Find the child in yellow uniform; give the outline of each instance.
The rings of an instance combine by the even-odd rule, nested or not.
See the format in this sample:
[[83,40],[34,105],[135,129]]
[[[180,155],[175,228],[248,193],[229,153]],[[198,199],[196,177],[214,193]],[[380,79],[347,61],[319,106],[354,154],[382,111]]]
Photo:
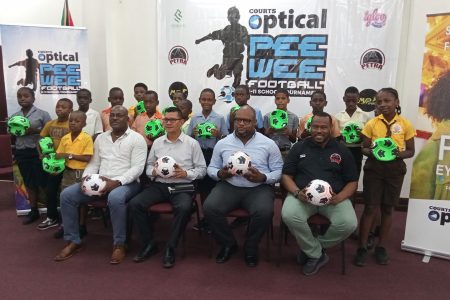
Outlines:
[[[414,141],[415,131],[410,121],[400,116],[400,110],[398,92],[392,88],[383,88],[377,93],[376,100],[376,105],[380,113],[378,116],[368,121],[362,131],[363,141],[362,150],[364,155],[368,157],[364,167],[364,175],[363,180],[365,205],[363,215],[361,219],[359,247],[353,262],[358,266],[364,266],[367,253],[367,242],[370,230],[378,208],[380,209],[381,217],[381,224],[378,242],[374,254],[377,263],[381,265],[387,265],[389,260],[385,247],[392,222],[392,210],[399,200],[404,176],[406,172],[406,166],[403,160],[414,156]],[[373,156],[371,146],[375,139],[389,137],[393,139],[397,146],[396,158],[391,161],[379,161]]]
[[[82,130],[86,123],[86,114],[81,111],[75,111],[70,114],[69,121],[69,125],[70,133],[66,135],[62,138],[59,146],[56,152],[56,158],[62,158],[66,159],[66,168],[63,174],[62,183],[62,189],[63,189],[77,182],[81,182],[81,176],[86,166],[90,160],[93,154],[93,141],[91,136],[83,131]],[[80,226],[80,235],[82,232],[87,233],[83,219],[81,219]],[[61,227],[60,230],[54,235],[59,238],[58,233],[62,236],[63,231]]]

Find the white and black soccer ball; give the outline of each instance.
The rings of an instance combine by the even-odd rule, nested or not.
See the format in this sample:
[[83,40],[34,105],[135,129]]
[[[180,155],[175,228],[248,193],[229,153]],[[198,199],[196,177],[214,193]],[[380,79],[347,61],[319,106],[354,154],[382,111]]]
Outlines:
[[227,165],[231,173],[237,175],[243,175],[247,172],[249,167],[251,167],[251,159],[249,155],[242,151],[238,151],[234,153],[228,158]]
[[223,86],[220,90],[219,94],[218,99],[225,102],[226,103],[230,103],[235,100],[234,99],[235,90],[233,86]]
[[81,190],[82,188],[83,193],[89,196],[99,196],[103,194],[103,189],[104,189],[106,185],[106,181],[105,181],[101,178],[99,174],[91,174],[86,177],[83,181],[81,185]]
[[312,204],[318,206],[322,206],[328,204],[328,203],[332,197],[332,189],[329,183],[325,181],[317,179],[315,179],[310,182],[306,187],[306,196],[308,201]]
[[156,160],[155,165],[156,174],[161,177],[166,178],[172,177],[174,175],[176,162],[175,159],[169,156],[163,156],[161,157]]

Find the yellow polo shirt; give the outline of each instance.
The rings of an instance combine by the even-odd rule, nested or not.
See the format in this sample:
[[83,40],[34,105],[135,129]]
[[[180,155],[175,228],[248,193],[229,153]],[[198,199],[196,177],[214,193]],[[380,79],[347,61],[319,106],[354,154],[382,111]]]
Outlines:
[[[93,142],[92,137],[88,134],[82,131],[72,142],[71,133],[64,135],[56,152],[57,153],[66,153],[78,155],[93,155]],[[83,170],[88,163],[80,161],[74,160],[66,160],[66,165],[68,168],[75,169]]]
[[362,131],[362,134],[369,138],[373,141],[379,138],[387,137],[387,127],[382,120],[384,120],[390,126],[391,130],[391,137],[397,145],[400,151],[405,151],[405,141],[409,140],[415,136],[416,134],[415,130],[410,121],[397,114],[395,116],[389,123],[382,114],[381,114],[367,122],[365,126]]

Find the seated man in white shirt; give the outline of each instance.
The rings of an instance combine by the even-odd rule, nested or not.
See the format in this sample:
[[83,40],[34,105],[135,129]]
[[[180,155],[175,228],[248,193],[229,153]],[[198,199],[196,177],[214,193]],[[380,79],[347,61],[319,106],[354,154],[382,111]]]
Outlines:
[[[176,188],[177,185],[190,183],[195,180],[203,178],[206,173],[206,165],[204,157],[199,144],[196,140],[183,133],[181,129],[184,120],[180,109],[176,107],[170,107],[166,109],[164,117],[162,120],[166,134],[156,139],[153,144],[147,160],[147,167],[146,172],[148,176],[154,180],[149,186],[131,200],[129,204],[134,224],[136,225],[140,234],[143,246],[141,250],[134,258],[134,262],[142,262],[157,252],[157,246],[154,240],[152,224],[148,217],[148,209],[150,206],[160,202],[170,202],[174,210],[174,215],[170,232],[170,236],[166,247],[163,259],[163,266],[166,268],[172,268],[175,262],[175,251],[178,241],[188,222],[192,211],[192,192],[169,193],[169,188]],[[173,176],[168,178],[157,176],[156,172],[155,163],[157,159],[164,156],[171,156],[176,162],[175,171]]]
[[[122,106],[114,106],[111,111],[109,121],[112,129],[98,136],[94,144],[94,154],[83,174],[83,178],[91,174],[100,174],[106,182],[103,192],[107,197],[113,231],[113,251],[110,262],[112,264],[119,264],[125,257],[126,223],[126,202],[139,192],[141,186],[137,180],[144,168],[147,151],[147,146],[144,137],[128,128],[128,110]],[[63,261],[74,255],[81,247],[81,240],[79,235],[78,210],[80,205],[93,199],[83,193],[78,182],[63,190],[60,197],[62,218],[64,226],[64,238],[68,243],[60,253],[55,257],[55,261]]]

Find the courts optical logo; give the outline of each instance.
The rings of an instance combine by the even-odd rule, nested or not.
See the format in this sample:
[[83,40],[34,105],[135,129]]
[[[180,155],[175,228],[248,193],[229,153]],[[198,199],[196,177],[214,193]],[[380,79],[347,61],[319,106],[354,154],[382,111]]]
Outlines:
[[429,210],[428,217],[430,221],[435,222],[439,221],[439,224],[442,226],[446,225],[446,223],[450,223],[450,208],[441,207],[433,206],[429,206]]
[[249,12],[251,15],[248,22],[250,28],[254,30],[263,27],[263,33],[268,33],[270,29],[277,27],[284,29],[289,28],[289,29],[296,28],[302,29],[303,28],[326,28],[327,16],[327,9],[321,9],[321,15],[308,13],[295,14],[294,9],[289,9],[287,15],[284,10],[276,14],[276,9],[250,9]]
[[177,46],[172,47],[168,55],[168,59],[171,65],[176,64],[182,64],[186,65],[188,61],[189,58],[187,50],[184,47],[180,46],[177,45]]
[[370,48],[365,51],[361,56],[360,60],[360,64],[363,70],[370,69],[377,69],[381,70],[383,67],[385,63],[385,57],[384,53],[380,50],[376,48]]
[[366,11],[363,19],[366,27],[372,26],[378,28],[384,27],[386,25],[387,15],[383,13],[379,13],[377,8],[372,11],[373,12],[367,11]]

